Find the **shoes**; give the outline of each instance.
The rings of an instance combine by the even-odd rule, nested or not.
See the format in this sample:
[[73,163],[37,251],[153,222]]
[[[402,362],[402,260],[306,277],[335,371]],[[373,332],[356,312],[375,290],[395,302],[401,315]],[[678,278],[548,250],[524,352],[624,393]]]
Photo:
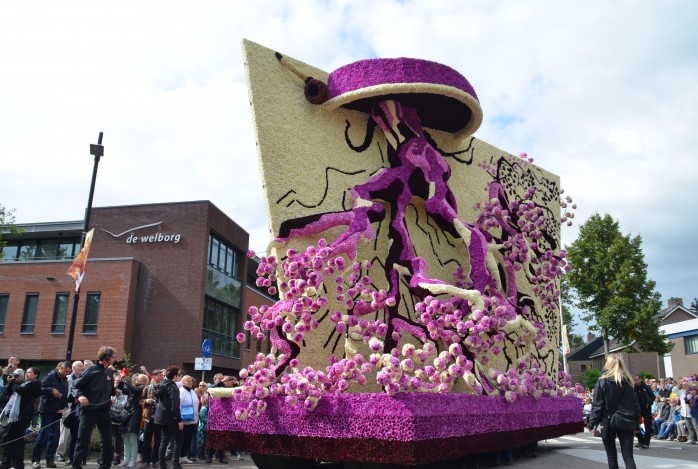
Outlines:
[[220,459],[219,462],[222,464],[227,464],[230,462],[227,459],[223,458],[224,459]]
[[66,458],[62,455],[57,453],[55,457],[55,461],[60,462],[65,462],[66,460]]
[[236,459],[239,461],[244,460],[244,456],[243,458],[242,454],[238,454]]
[[205,463],[210,464],[213,462],[211,457],[207,457],[205,461]]
[[649,449],[649,445],[641,445],[641,447],[639,448],[644,449]]
[[128,467],[129,463],[128,461],[124,460],[124,461],[117,465],[117,467],[121,467],[124,468]]
[[126,467],[130,469],[132,469],[136,467],[136,463],[134,462],[130,462]]
[[54,461],[52,460],[47,460],[46,463],[46,467],[49,468],[56,468],[56,465]]
[[72,466],[73,464],[74,463],[70,460],[65,460],[67,461],[64,461],[63,465],[66,466]]
[[637,448],[639,448],[643,445],[640,443],[636,443],[634,447]]
[[32,464],[32,469],[41,469],[41,464],[37,461],[33,461]]
[[185,457],[184,458],[180,458],[180,463],[183,464],[192,464],[195,462],[190,459],[191,458]]

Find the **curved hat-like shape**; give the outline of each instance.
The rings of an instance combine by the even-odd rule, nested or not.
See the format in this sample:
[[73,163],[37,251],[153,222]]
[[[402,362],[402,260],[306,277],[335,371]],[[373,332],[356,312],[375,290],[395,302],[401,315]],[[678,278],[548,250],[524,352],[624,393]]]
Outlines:
[[483,119],[482,111],[475,91],[465,77],[455,70],[445,65],[426,60],[407,58],[394,58],[390,59],[370,59],[358,61],[339,68],[331,73],[328,80],[329,98],[323,105],[328,109],[333,110],[340,106],[369,113],[376,102],[388,99],[394,99],[417,109],[423,126],[434,129],[450,132],[462,137],[473,134],[479,127]]

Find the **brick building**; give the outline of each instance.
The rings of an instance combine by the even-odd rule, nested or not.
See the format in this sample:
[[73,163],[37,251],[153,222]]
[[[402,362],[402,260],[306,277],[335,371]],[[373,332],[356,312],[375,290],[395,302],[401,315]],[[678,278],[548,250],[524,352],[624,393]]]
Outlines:
[[[273,303],[273,299],[254,285],[256,261],[246,257],[250,235],[209,201],[186,202],[93,208],[89,226],[95,230],[84,280],[81,286],[72,355],[73,359],[94,359],[100,345],[112,345],[122,354],[128,353],[133,363],[151,369],[176,364],[193,374],[195,357],[201,357],[201,341],[209,338],[213,344],[213,372],[235,373],[252,361],[256,351],[268,351],[268,340],[258,344],[254,337],[239,345],[234,336],[242,330],[249,306]],[[74,298],[74,280],[65,273],[79,250],[83,221],[41,223],[20,225],[24,232],[17,235],[6,234],[0,267],[0,360],[17,353],[22,360],[22,366],[39,365],[52,368],[58,360],[65,359]]]

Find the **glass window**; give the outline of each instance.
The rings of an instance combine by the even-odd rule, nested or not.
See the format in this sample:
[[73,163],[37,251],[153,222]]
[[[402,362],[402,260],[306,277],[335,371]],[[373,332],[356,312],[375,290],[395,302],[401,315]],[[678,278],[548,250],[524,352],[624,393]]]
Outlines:
[[698,334],[696,335],[688,336],[684,337],[685,351],[686,354],[693,354],[698,353]]
[[9,294],[0,294],[0,334],[4,334],[4,328],[6,316],[7,309],[9,301]]
[[29,293],[26,295],[24,311],[20,332],[20,333],[27,334],[33,334],[34,330],[38,303],[39,293]]
[[209,262],[211,265],[218,266],[219,262],[218,263],[219,255],[220,243],[218,239],[211,235],[210,238],[210,247]]
[[76,256],[75,248],[76,244],[75,240],[69,240],[61,239],[58,246],[57,259],[70,259]]
[[235,251],[232,249],[227,249],[226,254],[226,262],[225,273],[228,275],[233,276],[234,269],[234,265]]
[[85,313],[85,317],[83,325],[83,334],[96,334],[97,330],[98,319],[101,293],[97,292],[89,292],[87,296]]
[[58,239],[45,239],[40,241],[37,257],[45,259],[57,259],[58,243]]
[[4,262],[13,262],[17,260],[17,256],[19,251],[19,241],[8,241],[6,245],[0,249],[0,259]]
[[224,241],[214,234],[209,234],[209,257],[208,261],[209,265],[226,274],[227,276],[238,279],[240,278],[240,260],[242,253],[231,245]]
[[22,242],[20,247],[19,258],[21,260],[33,260],[36,258],[37,244],[38,244],[36,240],[26,240]]
[[215,354],[239,358],[240,354],[239,344],[236,339],[236,335],[238,331],[238,317],[240,313],[238,309],[206,297],[204,313],[203,330],[203,338],[211,340],[212,344],[212,352]]
[[65,328],[68,308],[69,300],[69,293],[65,292],[63,293],[57,293],[55,302],[51,333],[57,334],[61,334],[65,333]]

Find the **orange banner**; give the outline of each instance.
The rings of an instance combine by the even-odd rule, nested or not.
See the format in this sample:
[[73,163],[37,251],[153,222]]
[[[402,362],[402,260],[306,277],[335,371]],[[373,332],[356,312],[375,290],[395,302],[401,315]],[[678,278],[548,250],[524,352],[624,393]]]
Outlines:
[[71,265],[66,273],[75,279],[75,291],[78,292],[85,272],[86,264],[92,240],[94,232],[94,228],[86,234],[84,244],[80,252]]

